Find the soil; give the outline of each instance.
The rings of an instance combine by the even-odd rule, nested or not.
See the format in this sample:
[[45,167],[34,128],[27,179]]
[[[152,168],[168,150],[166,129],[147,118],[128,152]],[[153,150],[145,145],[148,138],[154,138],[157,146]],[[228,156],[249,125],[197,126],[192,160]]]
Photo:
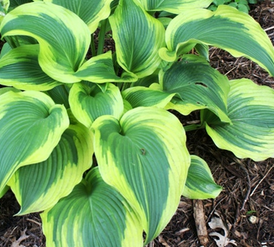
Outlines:
[[[198,155],[208,162],[215,180],[224,189],[216,199],[202,200],[192,200],[182,197],[177,211],[170,222],[163,231],[148,247],[194,247],[203,245],[210,247],[241,246],[245,247],[274,246],[274,159],[270,159],[260,162],[255,162],[249,159],[238,160],[231,152],[218,149],[203,130],[188,133],[188,146],[190,153]],[[45,238],[42,232],[39,214],[31,214],[20,217],[12,216],[19,211],[19,206],[12,193],[8,192],[0,201],[0,247],[45,247]],[[231,79],[240,78],[249,78],[257,83],[269,86],[274,89],[274,79],[270,76],[256,64],[244,58],[234,58],[228,53],[213,47],[210,52],[210,59],[213,66]],[[270,1],[264,1],[251,7],[250,15],[259,22],[274,44],[274,3]],[[199,217],[199,225],[195,226],[195,220]],[[213,220],[219,224],[212,225]],[[193,114],[194,121],[197,115]],[[204,222],[204,230],[202,227]]]

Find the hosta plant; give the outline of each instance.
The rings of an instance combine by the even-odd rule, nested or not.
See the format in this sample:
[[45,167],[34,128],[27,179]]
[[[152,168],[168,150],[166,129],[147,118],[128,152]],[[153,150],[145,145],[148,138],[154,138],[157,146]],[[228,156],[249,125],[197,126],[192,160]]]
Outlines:
[[255,0],[214,0],[211,5],[210,5],[208,9],[212,10],[216,10],[218,6],[223,4],[231,6],[236,8],[240,10],[241,11],[248,13],[250,9],[249,5],[254,4],[255,4],[259,1]]
[[[229,150],[240,158],[250,158],[256,161],[274,156],[274,91],[270,88],[258,85],[247,79],[231,80],[209,65],[209,46],[221,48],[236,56],[244,56],[254,61],[274,76],[274,49],[266,34],[250,16],[231,7],[221,5],[215,11],[207,10],[212,0],[168,0],[164,1],[142,0],[88,0],[46,0],[42,1],[18,0],[2,0],[1,24],[0,28],[1,38],[5,43],[1,51],[0,62],[0,129],[0,192],[2,197],[10,187],[22,208],[17,215],[40,212],[47,246],[72,247],[115,246],[138,247],[149,243],[162,231],[175,212],[182,195],[194,199],[215,198],[223,188],[215,184],[209,168],[205,161],[194,154],[190,155],[186,145],[186,131],[204,128],[219,148]],[[194,111],[200,111],[200,123],[183,126],[179,118],[190,114]],[[113,38],[115,44],[112,50],[106,51],[104,42]]]

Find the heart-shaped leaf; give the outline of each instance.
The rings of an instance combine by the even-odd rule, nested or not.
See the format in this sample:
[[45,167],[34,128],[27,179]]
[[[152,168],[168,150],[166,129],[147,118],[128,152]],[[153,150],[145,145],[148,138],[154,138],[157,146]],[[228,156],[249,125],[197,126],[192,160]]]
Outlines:
[[62,199],[50,210],[48,210],[41,214],[43,226],[43,231],[47,240],[47,246],[56,247],[60,246],[75,247],[98,247],[115,246],[120,247],[139,246],[143,246],[143,242],[142,229],[139,223],[139,219],[130,206],[120,194],[112,187],[108,185],[103,181],[97,167],[90,171],[82,182],[74,188],[70,195]]
[[62,134],[69,125],[69,120],[66,110],[63,106],[55,104],[50,97],[43,93],[33,91],[17,92],[10,90],[0,95],[0,148],[1,152],[0,159],[0,192],[17,169],[22,166],[32,164],[43,161],[48,158],[50,154],[59,141]]
[[71,192],[75,185],[79,183],[82,179],[83,173],[90,168],[92,161],[93,149],[91,132],[81,124],[76,122],[75,124],[71,124],[68,129],[66,129],[61,138],[61,139],[50,155],[48,159],[40,163],[26,166],[19,168],[8,183],[16,197],[17,200],[21,206],[20,212],[16,215],[21,215],[30,213],[43,211],[55,205],[59,199],[66,196]]
[[87,127],[90,128],[94,120],[99,117],[103,115],[112,115],[118,118],[122,115],[124,109],[122,96],[118,87],[112,84],[108,84],[105,91],[103,91],[95,84],[75,83],[72,87],[69,96],[69,102],[73,113],[76,118],[83,124]]
[[141,5],[131,0],[120,0],[119,4],[116,9],[113,15],[111,15],[109,19],[114,39],[116,44],[117,60],[120,66],[126,71],[136,74],[139,78],[147,76],[154,72],[160,64],[161,60],[158,54],[158,50],[164,45],[164,28],[161,22],[149,15],[141,6]]
[[146,233],[146,242],[149,242],[159,234],[170,220],[177,208],[184,185],[186,180],[190,159],[185,143],[186,140],[183,128],[179,120],[172,114],[162,109],[150,107],[138,107],[126,112],[119,121],[115,118],[111,116],[103,116],[95,120],[92,126],[95,132],[95,139],[94,148],[100,171],[104,180],[118,190],[123,195],[138,214],[141,220],[142,227]]

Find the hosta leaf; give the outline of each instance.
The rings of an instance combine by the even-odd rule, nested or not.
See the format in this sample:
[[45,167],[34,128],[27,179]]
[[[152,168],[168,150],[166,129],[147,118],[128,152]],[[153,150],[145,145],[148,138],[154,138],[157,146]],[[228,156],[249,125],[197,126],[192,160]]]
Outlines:
[[25,45],[31,45],[38,44],[38,43],[34,38],[27,36],[18,36],[16,37],[6,36],[5,39],[9,45],[13,48],[14,48]]
[[4,43],[1,49],[0,54],[0,59],[5,55],[12,49],[8,43]]
[[132,109],[133,109],[133,108],[129,102],[125,100],[123,100],[124,105],[124,109],[123,114]]
[[117,59],[119,64],[125,71],[134,73],[141,78],[149,75],[153,73],[161,62],[161,60],[158,54],[158,49],[164,45],[164,33],[165,31],[163,25],[156,19],[151,16],[138,4],[131,0],[121,0],[114,13],[109,19],[116,45]]
[[193,55],[185,55],[182,60],[182,61],[174,63],[168,70],[164,71],[160,74],[160,83],[162,86],[164,92],[177,94],[167,107],[169,109],[174,109],[178,111],[182,114],[187,115],[192,111],[206,108],[211,110],[225,122],[230,122],[230,121],[227,115],[226,103],[229,90],[229,83],[228,79],[216,70],[212,68],[204,58]]
[[39,56],[39,63],[44,72],[56,80],[59,81],[68,83],[80,81],[74,74],[83,62],[90,43],[90,33],[88,28],[84,22],[75,14],[69,10],[54,4],[39,1],[22,5],[16,8],[6,15],[0,27],[2,37],[22,35],[34,38],[39,42],[40,47]]
[[69,126],[69,127],[63,134],[59,143],[54,149],[47,160],[40,163],[26,166],[19,168],[8,183],[16,197],[17,200],[21,206],[20,212],[16,215],[21,215],[45,210],[55,205],[59,199],[67,195],[71,192],[75,185],[79,183],[82,179],[83,173],[91,166],[92,162],[93,149],[91,132],[81,124],[77,123]]
[[152,83],[152,87],[148,88],[142,86],[138,86],[126,89],[126,90],[122,92],[123,98],[129,102],[133,108],[140,106],[152,106],[161,108],[165,108],[165,107],[170,101],[175,94],[166,93],[162,91],[155,89],[154,88]]
[[68,85],[71,85],[69,84],[65,85],[65,84],[58,86],[48,91],[47,92],[48,95],[53,99],[56,104],[63,104],[66,108],[66,109],[70,108],[68,100],[70,88]]
[[150,241],[159,234],[170,220],[177,208],[185,182],[189,165],[190,159],[185,143],[186,139],[182,125],[174,115],[162,109],[150,107],[137,107],[125,113],[119,121],[111,116],[103,116],[97,119],[92,126],[95,132],[95,142],[94,146],[95,154],[104,181],[116,188],[127,200],[138,214],[141,220],[142,227],[146,233],[146,242]]
[[197,8],[205,8],[209,6],[213,1],[214,0],[202,0],[204,1],[198,0],[161,0],[163,1],[155,0],[136,0],[143,4],[141,5],[148,11],[166,11],[171,13],[178,14],[180,13],[187,8],[192,8],[190,9]]
[[100,116],[105,115],[112,115],[119,118],[123,112],[123,100],[119,88],[112,84],[108,84],[106,91],[104,92],[95,84],[75,83],[71,89],[69,97],[69,101],[71,108],[74,115],[82,124],[89,128],[92,124],[94,120]]
[[198,43],[215,46],[228,51],[234,56],[244,56],[256,62],[263,68],[267,70],[274,76],[274,51],[273,46],[267,35],[256,21],[250,16],[232,7],[222,5],[214,12],[204,9],[193,9],[192,11],[186,10],[172,20],[166,30],[166,42],[167,48],[160,49],[160,54],[163,59],[169,61],[177,61],[177,55],[188,52],[192,48]]
[[11,50],[0,59],[0,84],[7,86],[12,86],[19,89],[24,90],[34,90],[45,91],[51,89],[56,86],[60,84],[43,72],[41,68],[38,63],[39,45],[28,45],[26,46],[22,46]]
[[8,10],[10,11],[15,8],[19,6],[20,5],[27,3],[32,2],[32,0],[9,0],[9,6]]
[[156,73],[154,73],[149,76],[142,78],[138,79],[137,81],[132,83],[131,86],[131,87],[140,86],[148,87],[152,84],[154,83],[158,83],[159,79],[158,76],[158,72],[156,69]]
[[121,195],[112,187],[108,185],[103,181],[97,168],[93,168],[88,174],[84,180],[78,185],[74,189],[70,195],[60,200],[52,209],[41,214],[43,226],[43,231],[46,237],[48,246],[55,247],[63,246],[70,247],[103,247],[107,246],[112,247],[116,247],[142,246],[143,242],[142,234],[142,230],[137,217],[132,209]]
[[52,2],[52,3],[60,5],[70,10],[78,15],[89,27],[91,33],[93,33],[97,28],[100,21],[107,18],[109,16],[110,12],[110,4],[112,0],[75,0],[71,1],[65,0],[44,0],[44,2]]
[[209,46],[207,45],[201,44],[197,44],[195,47],[195,49],[199,55],[203,56],[207,61],[211,60],[209,58]]
[[202,199],[200,200],[211,198],[215,198],[218,196],[222,189],[222,187],[218,185],[214,182],[214,179],[211,173],[211,171],[206,162],[201,158],[197,156],[193,155],[191,155],[191,163],[188,172],[188,174],[185,186],[182,195],[188,198],[193,199]]
[[0,198],[2,198],[6,193],[9,189],[9,186],[5,186],[1,192],[0,190]]
[[0,7],[1,12],[6,13],[8,10],[10,4],[10,0],[1,0]]
[[1,88],[0,89],[0,95],[2,95],[7,92],[11,92],[11,91],[16,93],[21,91],[17,89],[12,87],[3,87]]
[[212,115],[205,112],[203,117],[203,121],[206,122],[206,130],[218,147],[222,149],[231,150],[238,158],[250,158],[256,161],[264,160],[269,157],[274,157],[274,117],[274,90],[265,86],[260,86],[247,79],[231,80],[231,88],[228,99],[228,115],[232,123],[228,124],[222,123]]
[[31,91],[19,92],[10,91],[0,95],[0,148],[1,152],[0,159],[0,191],[2,190],[10,178],[19,167],[40,162],[48,158],[53,149],[59,141],[63,132],[68,126],[69,122],[67,113],[64,107],[60,105],[55,105],[51,98],[40,92]]
[[91,58],[83,64],[75,74],[78,78],[84,80],[97,83],[116,82],[133,82],[137,80],[138,79],[134,74],[130,73],[125,73],[122,77],[118,77],[115,73],[113,66],[112,56],[110,51],[106,53],[99,55],[96,56]]

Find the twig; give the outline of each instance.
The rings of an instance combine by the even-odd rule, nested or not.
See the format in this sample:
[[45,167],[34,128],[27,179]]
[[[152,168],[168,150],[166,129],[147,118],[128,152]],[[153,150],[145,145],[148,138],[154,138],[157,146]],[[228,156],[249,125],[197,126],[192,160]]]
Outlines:
[[41,226],[41,223],[29,218],[27,218],[27,221],[29,221],[34,223],[39,226]]
[[241,211],[245,211],[245,205],[248,200],[250,196],[251,188],[251,184],[250,177],[248,171],[242,162],[236,158],[234,158],[234,160],[240,167],[242,169],[245,171],[248,183],[247,187],[248,187],[244,200],[242,204],[242,206],[240,210]]
[[208,217],[207,222],[207,224],[210,219],[212,215],[215,211],[215,210],[220,203],[225,199],[227,198],[225,197],[224,197],[218,201],[213,208]]
[[225,73],[226,76],[231,72],[237,68],[235,67],[233,67],[233,68],[229,70],[229,71]]
[[18,239],[13,242],[12,243],[11,247],[20,247],[23,245],[20,245],[21,242],[26,239],[30,237],[27,235],[26,234],[27,229],[26,229],[22,231],[21,232],[21,236],[18,238],[20,239]]
[[266,32],[271,30],[274,29],[274,26],[270,27],[269,27],[263,30]]
[[260,185],[270,172],[272,170],[273,166],[271,167],[270,168],[261,180],[260,180],[251,193],[250,196],[251,197],[257,189],[259,185]]
[[174,233],[177,235],[181,235],[181,234],[186,232],[190,230],[191,229],[187,227],[185,228],[184,228]]
[[193,200],[193,206],[195,223],[198,237],[201,245],[203,246],[207,246],[209,242],[205,219],[204,209],[202,200]]
[[159,242],[164,246],[169,247],[170,247],[168,244],[160,234],[158,237]]
[[248,170],[247,169],[243,164],[240,164],[242,169],[245,171],[248,183],[247,185],[248,187],[245,198],[242,205],[241,210],[242,211],[246,210],[245,209],[245,205],[248,200],[250,196],[251,188],[251,182]]

